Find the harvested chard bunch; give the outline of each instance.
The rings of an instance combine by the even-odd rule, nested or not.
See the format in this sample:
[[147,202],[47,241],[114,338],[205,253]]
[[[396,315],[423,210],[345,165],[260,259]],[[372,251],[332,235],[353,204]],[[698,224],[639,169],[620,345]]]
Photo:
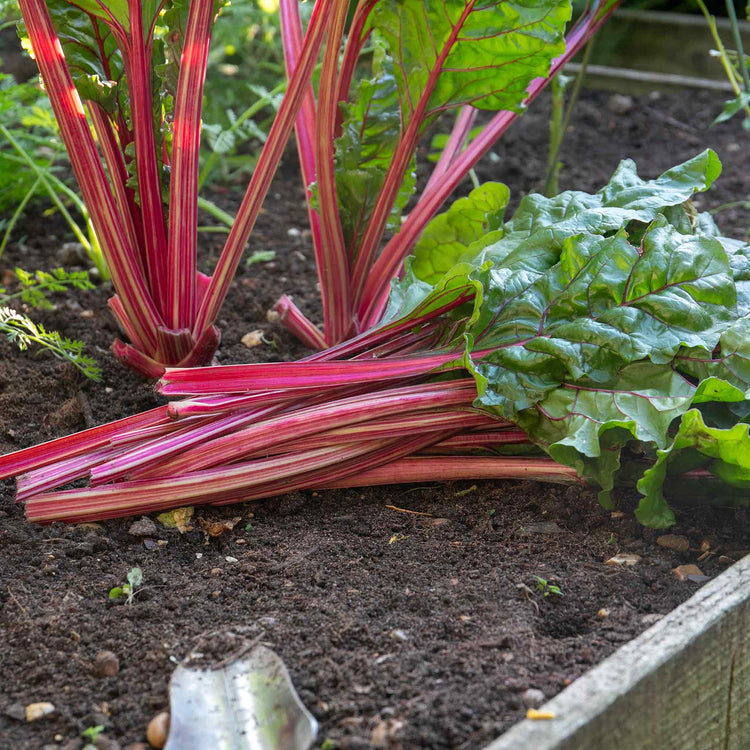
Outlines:
[[[689,201],[694,192],[707,189],[721,170],[717,155],[709,150],[649,182],[640,179],[631,160],[622,163],[608,185],[594,195],[570,191],[553,198],[527,195],[510,221],[503,221],[508,189],[492,182],[473,191],[428,225],[401,279],[393,285],[384,324],[301,362],[168,370],[160,384],[161,394],[184,398],[147,413],[0,458],[0,476],[18,475],[18,500],[25,500],[29,519],[37,521],[97,519],[163,510],[185,504],[228,504],[300,489],[463,478],[528,478],[599,485],[605,507],[618,477],[636,483],[643,496],[636,517],[652,526],[669,526],[674,519],[661,491],[666,481],[687,478],[693,490],[723,479],[722,501],[747,502],[750,484],[750,246],[719,236],[710,218],[697,214]],[[86,476],[89,487],[48,492]]]

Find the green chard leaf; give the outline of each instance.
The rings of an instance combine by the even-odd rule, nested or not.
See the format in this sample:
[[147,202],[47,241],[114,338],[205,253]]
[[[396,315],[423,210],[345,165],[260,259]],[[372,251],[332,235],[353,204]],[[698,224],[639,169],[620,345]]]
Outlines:
[[[690,160],[666,172],[655,180],[645,181],[638,176],[635,163],[629,159],[621,162],[608,185],[593,195],[578,191],[566,191],[552,198],[547,198],[540,194],[525,196],[507,227],[507,231],[531,234],[541,228],[554,227],[560,231],[604,234],[626,227],[630,221],[645,223],[653,221],[661,214],[666,215],[670,223],[681,229],[685,213],[694,211],[690,205],[684,206],[695,193],[707,190],[720,173],[721,165],[715,153],[710,148]],[[696,219],[687,223],[697,228],[700,223]]]
[[[405,312],[417,320],[421,305],[435,307],[442,294],[462,294],[465,304],[453,311],[452,346],[465,342],[464,366],[476,377],[477,407],[513,420],[557,461],[576,468],[580,475],[601,486],[600,502],[609,508],[616,479],[636,480],[653,463],[639,485],[644,496],[638,519],[652,526],[668,526],[674,519],[660,492],[665,477],[700,467],[745,493],[749,484],[747,424],[750,414],[750,245],[718,235],[715,226],[698,215],[688,200],[695,192],[709,188],[721,168],[714,153],[707,151],[651,181],[640,180],[632,162],[622,162],[609,185],[594,195],[571,191],[550,199],[535,195],[524,197],[515,215],[501,228],[472,193],[428,226],[418,252],[408,260],[402,280],[393,285],[389,320]],[[639,459],[621,468],[621,453],[634,447]],[[441,278],[438,271],[455,263]]]
[[384,0],[376,5],[372,17],[372,24],[386,41],[395,59],[395,69],[404,127],[408,124],[417,109],[417,103],[439,73],[426,108],[427,116],[450,107],[468,103],[478,108],[519,111],[528,85],[535,78],[548,72],[550,61],[564,51],[563,31],[572,11],[568,0],[491,0],[481,3],[471,0],[422,0],[418,2],[404,2],[400,0]]
[[114,112],[119,96],[118,83],[123,77],[123,62],[113,34],[103,19],[107,17],[104,6],[109,7],[115,18],[127,28],[127,0],[108,3],[89,2],[74,5],[64,0],[48,0],[47,5],[75,85],[82,99],[96,102],[109,112]]
[[[703,468],[732,487],[740,488],[744,492],[735,496],[740,504],[746,507],[750,504],[750,424],[739,423],[727,429],[713,428],[706,425],[700,410],[692,409],[682,416],[678,432],[670,446],[657,452],[657,460],[638,483],[638,489],[643,496],[635,513],[639,521],[647,526],[664,527],[674,523],[674,516],[664,497],[662,489],[670,470],[677,464],[681,472],[688,468]],[[684,464],[684,451],[693,465],[687,468]],[[733,496],[727,492],[721,499],[729,501]]]
[[435,217],[426,228],[414,251],[413,273],[419,279],[433,284],[455,265],[462,256],[479,252],[483,247],[501,238],[503,234],[503,215],[509,199],[509,190],[504,184],[488,182],[474,189],[469,196],[456,200],[446,212]]

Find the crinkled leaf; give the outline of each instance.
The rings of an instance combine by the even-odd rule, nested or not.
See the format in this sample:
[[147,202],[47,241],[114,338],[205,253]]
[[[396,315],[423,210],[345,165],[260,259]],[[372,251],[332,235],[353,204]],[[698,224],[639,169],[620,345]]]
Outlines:
[[509,190],[504,184],[489,182],[474,189],[467,197],[456,200],[446,212],[437,216],[428,224],[415,248],[412,269],[418,279],[434,284],[464,256],[471,252],[470,247],[476,252],[483,249],[476,244],[479,239],[488,244],[502,237],[503,216],[509,197]]
[[536,77],[547,74],[551,60],[564,51],[563,31],[571,13],[568,0],[491,0],[481,3],[474,0],[421,0],[414,2],[399,0],[381,0],[372,13],[372,24],[385,39],[396,63],[395,67],[404,125],[408,124],[416,110],[421,96],[437,80],[427,103],[426,116],[452,106],[470,103],[479,108],[519,111],[529,83]]
[[[712,238],[683,236],[662,221],[651,227],[640,249],[629,244],[623,229],[616,236],[574,235],[563,242],[558,263],[530,270],[515,262],[536,234],[483,277],[485,282],[483,310],[472,331],[475,348],[495,350],[474,366],[493,394],[492,401],[507,417],[530,405],[567,379],[588,378],[598,382],[609,382],[623,365],[647,358],[658,363],[668,363],[683,345],[713,348],[719,338],[718,323],[730,319],[736,296],[723,246]],[[543,233],[552,243],[553,258],[556,250],[554,234]]]
[[[608,185],[593,195],[578,191],[566,191],[550,199],[538,194],[531,194],[523,199],[508,226],[508,231],[531,233],[539,229],[554,226],[561,231],[599,233],[614,232],[631,221],[650,222],[671,207],[681,206],[696,193],[707,189],[720,174],[721,165],[715,153],[709,149],[695,157],[669,170],[654,180],[644,181],[638,176],[635,163],[629,159],[621,162]],[[682,214],[689,209],[670,213],[669,219],[672,224],[682,220]]]
[[[674,516],[664,497],[662,489],[671,469],[682,457],[681,452],[691,452],[691,461],[694,467],[700,466],[731,486],[746,490],[744,497],[738,496],[739,501],[746,507],[750,501],[750,426],[741,422],[728,429],[720,429],[707,426],[700,411],[694,408],[683,414],[678,432],[670,446],[658,451],[656,463],[645,472],[638,484],[638,489],[643,496],[635,513],[638,520],[648,526],[662,527],[674,524]],[[684,464],[678,468],[684,470]],[[696,454],[701,457],[697,461]]]
[[620,469],[620,451],[632,439],[662,447],[668,445],[668,430],[672,422],[690,407],[695,391],[694,386],[670,369],[647,362],[638,362],[621,369],[615,382],[607,384],[565,383],[553,390],[533,408],[525,410],[516,417],[518,424],[558,462],[572,466],[584,477],[598,484],[603,489],[599,499],[606,505],[610,504],[609,491],[613,488],[615,473]]
[[[743,317],[735,322],[722,333],[719,342],[719,351],[715,353],[704,348],[691,348],[680,351],[675,362],[676,368],[702,381],[700,386],[705,389],[711,383],[716,383],[709,378],[718,378],[730,385],[746,398],[750,398],[750,317]],[[718,400],[709,394],[698,401],[711,401]],[[738,399],[721,398],[722,401]]]

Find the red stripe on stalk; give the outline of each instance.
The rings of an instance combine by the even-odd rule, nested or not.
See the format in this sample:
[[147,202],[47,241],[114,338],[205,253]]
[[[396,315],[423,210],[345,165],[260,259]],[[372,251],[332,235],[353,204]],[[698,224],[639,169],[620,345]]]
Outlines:
[[[428,113],[428,105],[445,63],[454,45],[467,18],[474,10],[477,0],[468,0],[458,19],[454,23],[451,32],[437,55],[419,99],[411,114],[407,127],[400,139],[386,174],[385,179],[369,218],[352,270],[352,295],[355,308],[359,309],[361,300],[392,209],[407,170],[417,146],[424,120]],[[357,315],[361,325],[365,321]]]
[[[263,202],[295,122],[296,117],[308,88],[326,31],[325,2],[317,0],[312,15],[298,65],[295,70],[258,160],[248,187],[200,308],[193,329],[195,337],[199,337],[215,320],[222,305]],[[345,0],[334,0],[340,4]]]
[[[428,223],[468,173],[504,133],[519,115],[513,112],[504,111],[496,114],[477,136],[443,173],[440,180],[430,182],[430,188],[423,191],[415,207],[403,223],[399,231],[387,244],[370,269],[358,309],[358,313],[362,328],[374,327],[381,318],[387,303],[391,280],[399,274],[404,260],[411,251]],[[607,19],[619,4],[617,0],[601,14],[595,7],[582,16],[566,38],[566,51],[552,62],[548,76],[535,79],[529,86],[527,96],[522,103],[524,108],[530,104],[566,63],[570,61]]]
[[130,245],[127,231],[118,212],[79,97],[67,67],[61,46],[45,3],[41,0],[18,0],[39,68],[64,142],[85,203],[89,212],[116,290],[122,299],[122,304],[133,329],[146,348],[155,347],[155,327],[162,322],[141,275],[137,249]]
[[202,101],[214,9],[214,0],[191,0],[180,64],[180,69],[175,101],[172,149],[167,262],[168,271],[165,315],[175,329],[192,328],[196,312],[196,296],[199,157]]
[[349,301],[349,265],[338,206],[334,160],[335,131],[339,106],[336,84],[340,50],[349,3],[338,2],[329,18],[330,28],[323,59],[319,88],[318,113],[315,134],[315,159],[322,246],[325,250],[323,267],[319,269],[324,318],[325,340],[330,346],[348,337],[351,327],[351,311]]
[[359,472],[343,479],[328,483],[321,489],[348,488],[391,484],[501,479],[532,480],[565,484],[583,484],[574,469],[558,464],[550,459],[538,458],[478,457],[410,456],[370,470]]
[[[313,245],[319,282],[322,289],[322,277],[321,270],[326,264],[326,249],[321,240],[320,216],[312,205],[312,185],[316,180],[316,174],[314,138],[317,111],[312,86],[308,83],[294,129]],[[298,0],[279,0],[279,14],[287,80],[291,79],[297,67],[303,44],[303,33]],[[282,316],[282,322],[307,345],[314,349],[325,349],[325,340],[316,327],[300,312],[292,304],[289,317]],[[288,299],[285,294],[277,305],[287,305]]]
[[122,516],[160,511],[183,505],[219,502],[239,493],[278,479],[279,475],[290,476],[338,464],[347,459],[359,456],[372,450],[372,446],[368,444],[315,450],[303,454],[287,455],[192,473],[183,476],[137,481],[91,488],[68,490],[38,496],[27,501],[26,511],[29,521],[45,523],[53,521]]
[[165,405],[146,412],[92,428],[78,433],[53,440],[12,453],[0,457],[0,479],[4,479],[31,471],[79,455],[106,445],[111,437],[124,430],[135,429],[169,421]]
[[231,365],[194,370],[168,368],[159,385],[159,392],[165,395],[204,395],[238,393],[267,389],[272,390],[306,387],[325,387],[356,384],[414,377],[443,369],[456,369],[461,366],[457,361],[461,355],[456,353],[444,354],[427,354],[402,360],[398,359],[371,361],[366,360],[338,362],[287,362],[268,364]]
[[161,182],[161,163],[158,157],[155,138],[150,56],[151,46],[147,41],[142,18],[141,0],[128,0],[130,28],[126,48],[122,50],[127,73],[135,154],[135,163],[138,182],[138,189],[146,243],[146,263],[151,293],[164,322],[169,321],[167,306],[167,273],[166,262],[167,244]]
[[320,331],[297,307],[287,295],[283,295],[272,308],[279,316],[279,322],[283,325],[308,348],[315,349],[325,349],[326,341]]
[[[201,470],[217,465],[228,464],[243,459],[258,449],[268,450],[278,444],[317,433],[349,425],[361,423],[403,412],[413,412],[457,405],[469,406],[476,395],[476,387],[472,379],[435,384],[431,383],[388,390],[384,392],[345,398],[284,413],[269,418],[262,414],[227,418],[228,422],[238,425],[252,421],[251,425],[212,440],[206,439],[196,445],[197,440],[191,433],[190,440],[180,439],[184,444],[166,466],[160,466],[152,471],[148,466],[142,476],[165,475],[178,475],[182,472]],[[128,456],[112,461],[113,466],[126,463]],[[201,428],[209,438],[214,427]],[[402,433],[388,437],[399,437]]]

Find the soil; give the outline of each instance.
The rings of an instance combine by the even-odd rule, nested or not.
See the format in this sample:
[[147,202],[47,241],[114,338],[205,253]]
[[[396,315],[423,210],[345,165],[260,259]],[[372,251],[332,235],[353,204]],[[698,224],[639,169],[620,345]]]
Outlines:
[[[0,747],[81,747],[83,729],[103,725],[99,745],[112,748],[144,740],[147,722],[168,705],[168,682],[175,665],[198,650],[208,659],[221,660],[244,639],[259,637],[283,658],[302,699],[321,724],[318,743],[333,747],[482,747],[522,717],[535,689],[550,697],[695,592],[702,580],[677,581],[673,567],[697,561],[707,579],[717,575],[747,548],[747,511],[678,505],[678,524],[669,532],[687,537],[689,549],[680,553],[657,544],[658,532],[641,528],[630,516],[635,498],[624,496],[618,514],[601,510],[592,492],[578,488],[510,481],[298,493],[261,502],[195,513],[202,521],[241,519],[219,536],[165,529],[157,522],[139,536],[130,529],[134,519],[68,527],[29,525],[13,499],[13,483],[3,482],[0,505],[0,657]],[[615,114],[607,93],[584,92],[563,149],[562,187],[594,190],[605,183],[621,157],[634,157],[643,176],[652,177],[710,145],[719,153],[726,171],[715,189],[698,199],[704,209],[750,195],[750,151],[739,119],[708,130],[722,103],[714,94],[694,93],[635,98],[625,114]],[[152,407],[160,401],[150,385],[122,368],[107,351],[116,330],[105,304],[109,292],[105,284],[95,291],[57,298],[55,311],[31,313],[47,326],[84,341],[104,370],[101,384],[82,380],[71,368],[44,355],[35,358],[0,340],[0,452],[6,452]],[[315,320],[319,317],[303,199],[290,150],[253,239],[251,250],[276,250],[276,260],[241,269],[222,314],[223,341],[219,356],[223,363],[297,358],[305,351],[282,330],[266,322],[266,311],[284,290]],[[511,130],[478,175],[508,183],[516,198],[538,185],[546,163],[548,103],[543,99]],[[29,218],[23,240],[8,248],[0,267],[48,268],[59,264],[66,232],[54,218]],[[143,585],[130,605],[108,600],[108,593],[137,565],[143,570]],[[741,238],[750,222],[749,212],[735,207],[716,216],[724,232]],[[120,663],[116,674],[104,677],[94,663],[100,651],[113,651]],[[29,724],[23,707],[44,700],[54,704],[55,712]],[[239,341],[246,332],[262,328],[271,344],[247,350]],[[625,551],[642,557],[634,567],[609,566],[604,561]],[[559,587],[563,595],[537,589],[537,576]],[[209,267],[219,245],[207,238],[205,248]],[[239,189],[219,197],[230,207],[239,201]]]

